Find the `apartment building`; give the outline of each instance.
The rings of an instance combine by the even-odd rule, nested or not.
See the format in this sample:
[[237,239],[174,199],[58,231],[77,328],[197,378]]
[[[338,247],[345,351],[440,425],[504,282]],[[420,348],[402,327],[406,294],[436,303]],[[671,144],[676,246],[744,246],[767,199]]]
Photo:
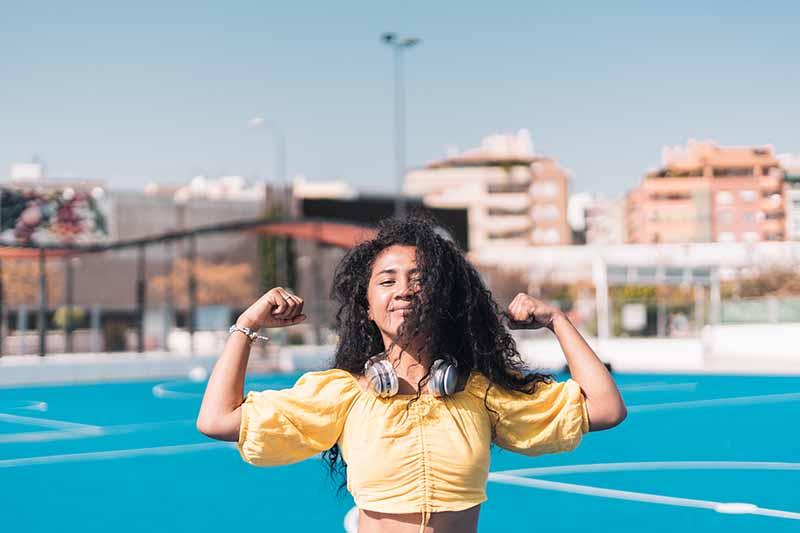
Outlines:
[[665,147],[662,151],[662,166],[644,176],[641,184],[627,195],[628,240],[635,243],[677,242],[735,242],[778,241],[786,239],[786,209],[784,200],[783,173],[772,146],[723,147],[710,140],[702,141],[690,140],[685,147]]
[[786,217],[786,236],[787,240],[800,240],[800,155],[781,155],[779,157],[784,173],[784,190]]
[[469,249],[475,251],[496,244],[525,246],[570,244],[571,233],[567,220],[568,172],[551,158],[535,155],[529,131],[522,130],[515,134],[497,134],[485,138],[479,147],[451,155],[408,173],[405,178],[405,194],[422,197],[426,206],[441,208],[467,208],[469,231]]
[[590,245],[610,245],[623,244],[627,242],[627,202],[626,197],[616,199],[596,198],[585,207],[586,243]]

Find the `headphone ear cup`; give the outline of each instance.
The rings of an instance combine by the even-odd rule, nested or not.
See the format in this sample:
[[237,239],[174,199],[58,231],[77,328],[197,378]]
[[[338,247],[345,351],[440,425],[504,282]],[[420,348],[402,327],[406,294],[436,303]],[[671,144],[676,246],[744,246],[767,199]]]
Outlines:
[[443,359],[437,359],[431,367],[430,374],[429,387],[433,395],[438,397],[451,395],[455,392],[458,376],[456,366]]
[[377,395],[384,398],[396,395],[399,389],[399,384],[397,375],[391,363],[384,359],[376,361],[371,359],[367,364],[365,375],[370,385],[371,390]]

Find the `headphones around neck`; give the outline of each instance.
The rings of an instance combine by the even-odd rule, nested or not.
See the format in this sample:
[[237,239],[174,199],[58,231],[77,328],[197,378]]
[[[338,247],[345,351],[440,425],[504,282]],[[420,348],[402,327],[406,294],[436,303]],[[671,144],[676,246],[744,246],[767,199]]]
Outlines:
[[[396,395],[399,388],[399,382],[393,364],[380,354],[368,359],[364,368],[371,390],[380,397],[385,398]],[[437,359],[431,366],[428,386],[432,394],[437,397],[447,396],[455,392],[458,377],[456,360]]]

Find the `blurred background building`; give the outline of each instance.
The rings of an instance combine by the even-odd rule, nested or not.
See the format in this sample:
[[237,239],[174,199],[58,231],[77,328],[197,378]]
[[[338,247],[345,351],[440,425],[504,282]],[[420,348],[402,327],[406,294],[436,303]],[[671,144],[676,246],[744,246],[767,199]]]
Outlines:
[[665,147],[662,151],[662,166],[646,174],[640,185],[628,194],[628,242],[639,243],[668,242],[733,242],[780,241],[786,239],[786,224],[783,173],[772,146],[734,147],[722,147],[711,141],[698,141],[690,140],[686,147]]
[[800,240],[800,155],[785,155],[779,156],[784,174],[784,181],[786,221],[786,236],[787,240]]
[[[800,320],[800,247],[800,156],[777,155],[771,145],[721,146],[710,139],[662,149],[662,165],[650,171],[625,196],[609,197],[591,192],[569,193],[570,173],[553,158],[535,153],[529,131],[487,136],[476,149],[450,151],[447,157],[409,171],[405,177],[408,211],[425,210],[436,220],[443,235],[453,240],[479,269],[501,305],[522,289],[559,304],[580,325],[599,337],[699,335],[705,325],[765,320],[771,323]],[[332,343],[335,308],[328,297],[335,268],[347,249],[312,238],[289,238],[244,231],[204,234],[190,248],[188,239],[167,239],[156,244],[81,255],[62,261],[48,260],[45,321],[50,329],[63,327],[65,292],[72,291],[72,305],[83,310],[75,330],[102,330],[102,343],[77,334],[74,349],[132,349],[142,302],[145,306],[146,349],[193,350],[187,336],[191,309],[196,309],[194,329],[214,333],[217,344],[224,338],[224,326],[267,287],[282,283],[305,296],[310,320],[302,326],[273,334],[280,343]],[[299,175],[288,185],[254,184],[240,176],[196,177],[184,184],[149,183],[143,190],[109,190],[102,180],[49,178],[42,161],[14,165],[4,186],[2,241],[11,245],[20,231],[35,242],[54,243],[66,235],[53,233],[54,224],[33,228],[9,219],[15,214],[32,224],[47,214],[57,219],[66,198],[84,194],[103,212],[103,231],[91,235],[96,242],[122,242],[219,224],[275,218],[339,223],[370,231],[382,219],[394,215],[395,197],[361,193],[345,180],[313,181]],[[3,261],[3,353],[35,353],[41,290],[36,260]],[[29,194],[28,207],[10,211],[6,203],[11,193]],[[64,344],[52,330],[51,351],[64,350]],[[196,285],[196,302],[190,302],[192,283]],[[70,288],[65,272],[75,272]]]
[[493,245],[537,246],[567,244],[571,243],[571,232],[567,222],[567,204],[569,192],[569,173],[553,159],[535,154],[530,134],[526,129],[514,134],[496,134],[485,138],[479,147],[450,155],[407,173],[405,183],[405,192],[410,195],[421,196],[425,205],[440,208],[464,208],[468,211],[470,240],[469,248],[476,252]]

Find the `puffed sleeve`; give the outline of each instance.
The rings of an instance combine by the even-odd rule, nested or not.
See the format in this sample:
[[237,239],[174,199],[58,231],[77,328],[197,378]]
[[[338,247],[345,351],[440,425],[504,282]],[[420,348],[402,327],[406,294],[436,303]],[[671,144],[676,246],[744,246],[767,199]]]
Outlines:
[[500,447],[529,456],[573,450],[580,442],[582,437],[589,429],[589,421],[585,398],[578,383],[570,378],[565,381],[539,382],[533,394],[509,390],[494,384],[489,388],[487,403],[497,413],[492,419],[497,420],[495,441]]
[[337,442],[350,406],[361,389],[353,377],[343,370],[332,369],[324,371],[304,373],[292,388],[277,390],[249,391],[242,405],[240,431],[237,448],[245,462],[258,466],[268,466],[288,464],[301,461],[330,448]]

